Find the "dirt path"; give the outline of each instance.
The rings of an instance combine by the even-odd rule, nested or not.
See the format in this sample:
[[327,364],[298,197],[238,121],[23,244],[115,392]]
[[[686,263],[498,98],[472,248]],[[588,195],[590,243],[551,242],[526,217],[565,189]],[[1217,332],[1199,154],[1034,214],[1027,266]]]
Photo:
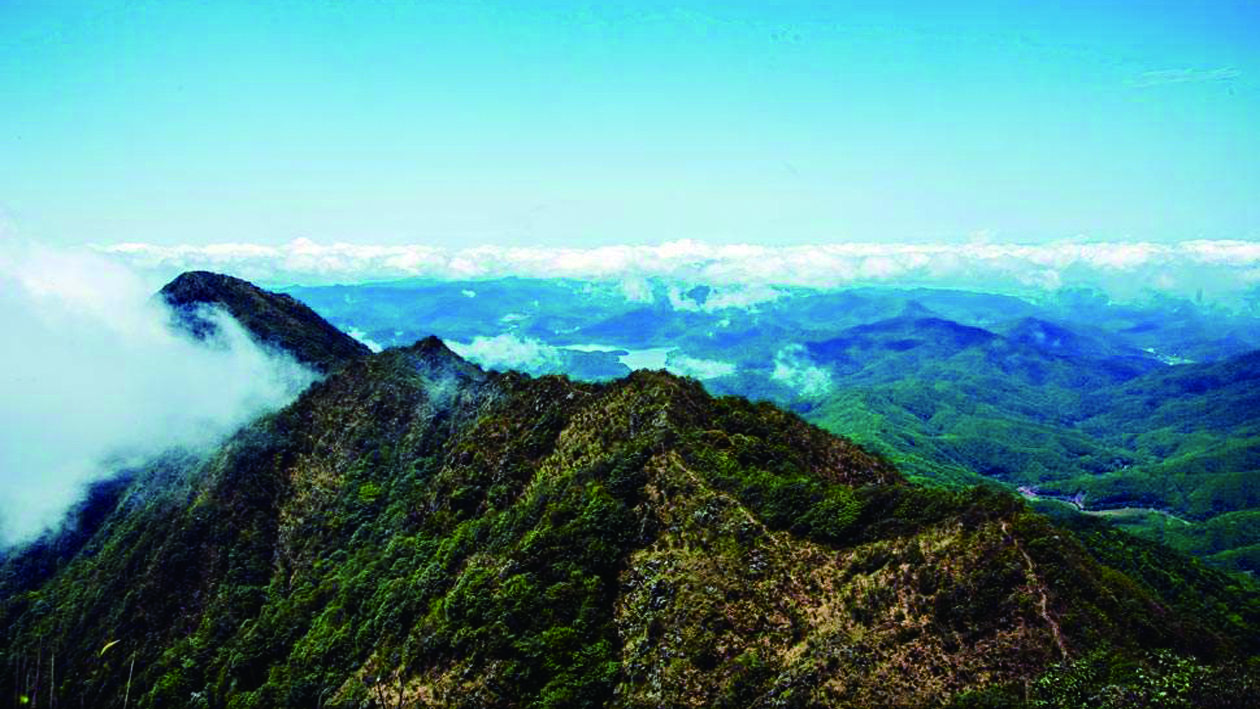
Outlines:
[[1003,532],[1023,558],[1025,563],[1026,576],[1030,585],[1038,593],[1038,612],[1050,628],[1063,658],[1067,659],[1069,654],[1060,628],[1057,622],[1050,613],[1048,607],[1049,601],[1046,587],[1036,574],[1034,562],[1015,537],[1010,534],[1008,522],[1004,521],[1000,524]]

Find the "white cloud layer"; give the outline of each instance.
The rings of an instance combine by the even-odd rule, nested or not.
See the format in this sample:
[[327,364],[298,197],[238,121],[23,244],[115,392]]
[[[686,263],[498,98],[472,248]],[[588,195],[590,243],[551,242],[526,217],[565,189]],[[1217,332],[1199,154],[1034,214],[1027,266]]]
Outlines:
[[466,343],[447,341],[448,347],[462,357],[487,368],[499,370],[520,370],[532,373],[558,371],[563,363],[563,358],[558,348],[543,343],[535,339],[519,338],[510,332],[490,337],[478,336]]
[[671,354],[666,363],[666,370],[679,375],[691,377],[700,380],[706,380],[734,374],[737,368],[733,363],[717,360],[712,360]]
[[258,414],[287,403],[312,381],[314,376],[291,359],[260,349],[234,320],[219,311],[212,313],[224,338],[214,345],[198,343],[169,329],[169,310],[155,299],[150,285],[116,262],[91,253],[56,252],[31,246],[0,246],[0,401],[0,545],[24,541],[57,524],[91,479],[114,472],[103,465],[108,460],[135,460],[175,447],[196,448],[211,445]]
[[1222,300],[1234,298],[1253,286],[1260,263],[1260,242],[1236,240],[1196,240],[1171,243],[1066,241],[1033,245],[983,242],[920,244],[872,243],[839,243],[805,246],[718,245],[686,240],[653,245],[622,245],[582,249],[481,246],[452,250],[423,245],[379,246],[342,243],[324,245],[301,239],[283,245],[223,244],[204,246],[164,246],[134,243],[100,247],[101,251],[136,266],[170,275],[195,267],[220,271],[268,284],[354,282],[415,277],[470,279],[508,276],[581,278],[617,281],[630,300],[651,300],[645,278],[662,278],[683,283],[742,286],[750,290],[728,292],[734,301],[740,296],[772,297],[775,285],[826,288],[866,285],[965,287],[1007,292],[1031,292],[1078,286],[1097,287],[1118,298],[1130,298],[1157,287],[1192,294],[1202,288],[1207,296]]
[[383,351],[384,347],[377,342],[371,339],[367,333],[360,329],[352,326],[346,329],[346,334],[355,339],[367,347],[371,352],[378,353]]
[[820,396],[830,392],[832,385],[831,376],[828,370],[814,365],[807,355],[803,346],[798,343],[785,347],[777,352],[774,361],[774,369],[770,377],[795,389],[805,396]]
[[742,283],[713,287],[701,303],[689,296],[685,287],[673,286],[668,289],[666,294],[671,306],[676,310],[700,311],[712,313],[725,309],[754,309],[757,305],[774,301],[784,296],[785,292],[763,284],[754,284],[748,285]]

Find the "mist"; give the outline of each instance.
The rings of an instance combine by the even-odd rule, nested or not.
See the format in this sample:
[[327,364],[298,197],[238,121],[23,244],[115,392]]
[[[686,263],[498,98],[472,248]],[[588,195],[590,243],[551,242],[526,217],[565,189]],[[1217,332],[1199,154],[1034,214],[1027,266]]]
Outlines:
[[562,371],[563,357],[559,348],[551,346],[537,340],[528,338],[522,339],[511,333],[504,333],[493,337],[477,336],[467,343],[452,341],[447,342],[447,346],[462,357],[487,368],[500,370],[515,369],[536,374]]
[[199,342],[171,328],[169,308],[153,295],[158,287],[116,261],[88,252],[51,250],[34,246],[0,246],[0,455],[0,548],[29,541],[57,525],[90,481],[114,474],[119,460],[133,463],[173,448],[207,450],[254,417],[287,404],[314,380],[316,375],[286,355],[267,350],[253,342],[243,328],[221,310],[208,313],[217,322],[221,335],[213,342]]

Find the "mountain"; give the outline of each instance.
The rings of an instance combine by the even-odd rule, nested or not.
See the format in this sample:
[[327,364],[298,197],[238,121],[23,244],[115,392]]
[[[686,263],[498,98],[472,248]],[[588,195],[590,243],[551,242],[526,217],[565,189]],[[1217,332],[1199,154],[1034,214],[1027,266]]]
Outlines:
[[833,387],[804,412],[807,418],[828,429],[849,434],[896,460],[913,478],[951,484],[976,484],[979,475],[1017,485],[1036,485],[1046,481],[1114,471],[1133,461],[1133,454],[1120,445],[1106,443],[1073,426],[1085,395],[1166,366],[1153,359],[1135,360],[1123,349],[1088,344],[1090,340],[1063,327],[1024,317],[1004,334],[918,313],[847,329],[834,339],[805,344],[809,365],[824,369]]
[[200,338],[213,336],[215,325],[201,314],[202,307],[219,307],[231,315],[260,343],[290,353],[299,361],[324,374],[352,360],[370,353],[368,348],[353,338],[339,331],[308,307],[289,295],[265,291],[244,280],[225,275],[193,270],[182,274],[161,289],[159,297],[174,310],[181,325]]
[[1074,292],[1070,289],[1061,293],[1051,308],[1055,319],[1076,323],[1083,322],[1112,333],[1132,346],[1154,354],[1171,362],[1196,362],[1220,360],[1260,348],[1260,333],[1255,310],[1236,312],[1166,296],[1154,295],[1145,303],[1114,303],[1101,294]]
[[1126,344],[1121,338],[1102,331],[1082,332],[1080,326],[1074,327],[1065,324],[1027,316],[1017,320],[998,330],[1009,340],[1048,352],[1070,357],[1085,357],[1099,359],[1114,357],[1126,357],[1149,359],[1149,355],[1144,351]]
[[1168,366],[1142,355],[1114,337],[1096,333],[1085,335],[1059,324],[1030,318],[1015,321],[986,336],[945,320],[898,318],[852,329],[838,338],[807,346],[813,362],[829,367],[838,388],[806,413],[811,420],[832,430],[843,431],[891,457],[917,478],[974,485],[976,473],[1035,491],[1039,495],[1074,500],[1092,513],[1108,515],[1134,532],[1201,554],[1228,569],[1260,571],[1260,449],[1260,352],[1213,362]]
[[932,347],[936,356],[948,356],[968,348],[981,347],[997,339],[997,335],[981,328],[965,326],[948,320],[932,317],[901,316],[851,328],[839,337],[821,342],[809,343],[806,348],[815,359],[834,361],[849,361],[850,355],[873,350],[904,352],[924,347]]
[[1163,364],[1137,350],[1119,345],[1108,346],[1102,339],[1083,336],[1063,326],[1030,318],[1021,319],[1004,334],[938,317],[920,317],[915,313],[853,327],[828,340],[804,344],[812,360],[829,367],[848,384],[884,383],[903,380],[909,371],[918,376],[934,372],[941,379],[959,379],[959,368],[967,368],[966,374],[977,378],[998,375],[1013,384],[1040,387],[1049,385],[1077,393],[1124,381],[1163,368]]
[[1260,572],[1260,351],[1221,361],[1180,365],[1091,393],[1084,400],[1076,427],[1098,441],[1129,451],[1127,467],[1104,474],[1072,476],[1045,486],[1047,492],[1062,495],[1084,494],[1094,508],[1112,509],[1118,520],[1134,531],[1202,555],[1225,567]]
[[1016,497],[988,487],[951,491],[910,485],[889,462],[772,405],[711,396],[693,379],[642,371],[606,384],[485,371],[428,337],[409,347],[349,359],[287,408],[250,424],[205,459],[165,460],[134,471],[84,506],[99,518],[83,546],[32,580],[18,552],[0,566],[0,696],[80,706],[194,707],[531,706],[1015,706],[1076,706],[1095,693],[1244,707],[1260,649],[1260,600],[1237,581],[1158,545],[1117,534],[1098,520],[1051,522]]

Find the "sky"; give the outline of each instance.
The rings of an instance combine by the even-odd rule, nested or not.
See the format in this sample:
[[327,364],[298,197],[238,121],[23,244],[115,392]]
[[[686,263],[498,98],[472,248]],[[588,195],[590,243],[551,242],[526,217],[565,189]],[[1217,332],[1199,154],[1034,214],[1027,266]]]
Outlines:
[[452,251],[480,246],[594,249],[687,241],[780,247],[851,242],[901,244],[1103,242],[1260,241],[1260,2],[861,3],[751,2],[185,2],[5,0],[0,10],[0,235],[53,246],[141,244],[169,249],[227,243],[275,248],[294,243],[423,246]]

